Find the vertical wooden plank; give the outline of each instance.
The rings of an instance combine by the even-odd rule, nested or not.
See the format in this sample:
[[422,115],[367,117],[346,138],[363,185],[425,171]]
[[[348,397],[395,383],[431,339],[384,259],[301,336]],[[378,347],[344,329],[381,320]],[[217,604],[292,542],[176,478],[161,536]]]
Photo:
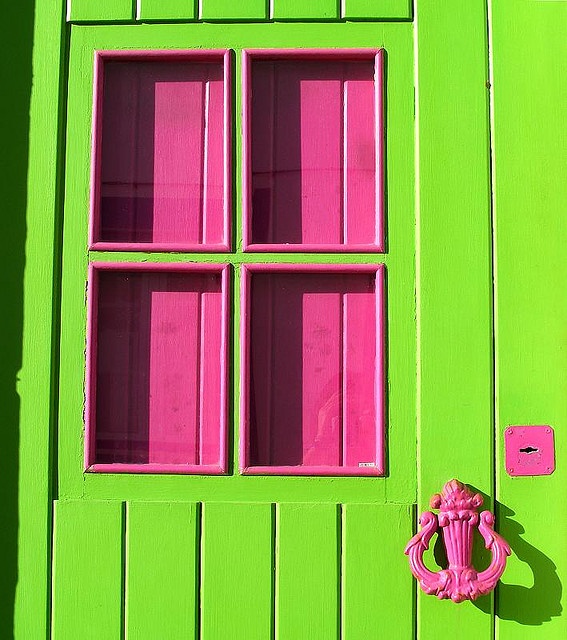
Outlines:
[[184,638],[189,640],[197,638],[198,606],[197,594],[198,574],[198,530],[197,506],[193,503],[156,503],[135,502],[127,504],[126,533],[126,593],[125,602],[126,632],[128,640],[149,640],[153,638]]
[[74,638],[117,640],[122,634],[122,584],[123,504],[117,501],[59,501],[55,503],[52,611],[52,640],[66,640]]
[[227,2],[227,0],[201,0],[201,9],[200,18],[206,20],[259,20],[267,18],[266,12],[267,4],[265,0],[240,0],[237,2]]
[[73,22],[90,21],[88,22],[123,20],[131,20],[134,15],[134,8],[135,2],[132,0],[103,0],[95,2],[91,0],[70,0],[68,4],[68,10],[67,19]]
[[273,586],[273,529],[272,508],[271,504],[207,503],[203,505],[202,524],[201,609],[201,640],[267,640],[272,637],[273,617],[272,608]]
[[62,59],[66,50],[66,30],[62,30],[64,3],[39,0],[34,3],[4,5],[1,31],[3,52],[1,63],[4,91],[9,98],[2,101],[3,140],[6,149],[0,183],[3,210],[12,214],[4,217],[3,242],[6,248],[0,260],[2,298],[5,302],[0,325],[2,364],[0,378],[0,421],[3,433],[0,460],[2,475],[0,498],[2,505],[2,585],[0,589],[0,637],[45,638],[49,636],[48,602],[51,555],[49,541],[53,483],[53,458],[55,419],[54,400],[57,372],[52,359],[57,347],[59,290],[52,285],[60,278],[60,237],[59,233],[61,182],[60,163],[56,161],[62,140],[60,109],[61,88],[66,81]]
[[181,19],[195,19],[195,4],[194,0],[139,0],[139,6],[137,19],[142,20],[155,21]]
[[279,640],[335,639],[339,637],[339,512],[336,504],[296,504],[282,503],[277,507],[276,537],[277,541],[276,560],[276,636]]
[[343,504],[342,567],[342,640],[359,640],[363,638],[393,638],[401,640],[411,640],[414,636],[414,590],[413,579],[408,569],[407,559],[400,553],[412,534],[413,518],[412,507],[408,505]]
[[[565,478],[567,411],[567,365],[566,358],[567,298],[565,294],[567,230],[565,219],[567,196],[567,129],[565,125],[565,105],[567,101],[567,4],[563,2],[517,2],[506,0],[491,3],[493,68],[493,124],[496,272],[495,276],[497,303],[496,326],[497,419],[498,431],[497,467],[498,527],[513,549],[497,593],[497,637],[502,640],[567,637],[564,585],[567,579],[567,485]],[[557,468],[552,476],[511,478],[505,473],[503,431],[510,425],[550,424],[555,430]]]
[[[441,489],[444,483],[454,477],[491,496],[493,487],[493,388],[490,169],[487,73],[486,0],[471,0],[465,3],[455,3],[450,0],[419,0],[417,7],[417,105],[419,158],[418,165],[419,204],[418,213],[418,379],[420,474],[418,505],[426,509],[431,495]],[[422,640],[443,636],[484,639],[492,638],[493,617],[484,613],[491,608],[490,598],[456,607],[449,601],[441,602],[420,592],[418,632]]]
[[338,17],[338,9],[339,5],[337,0],[311,0],[307,3],[302,0],[273,0],[273,18],[278,19],[332,19]]

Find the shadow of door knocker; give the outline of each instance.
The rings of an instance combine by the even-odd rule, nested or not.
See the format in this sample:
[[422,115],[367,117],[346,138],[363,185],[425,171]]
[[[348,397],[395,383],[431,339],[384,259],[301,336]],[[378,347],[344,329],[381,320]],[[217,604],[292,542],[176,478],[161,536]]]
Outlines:
[[[450,599],[457,603],[466,600],[473,600],[488,593],[494,589],[506,566],[507,557],[512,553],[508,544],[493,528],[495,519],[491,511],[484,511],[478,514],[477,509],[484,501],[479,493],[474,494],[462,483],[454,479],[445,484],[441,493],[433,495],[430,501],[430,507],[440,510],[438,516],[429,511],[423,512],[419,520],[421,529],[408,543],[404,552],[408,555],[411,572],[418,581],[421,588],[425,593],[435,595],[441,599]],[[430,540],[440,526],[442,532],[442,537],[449,565],[447,569],[436,572],[430,571],[423,562],[424,552],[428,549]],[[477,572],[472,564],[473,536],[476,525],[492,555],[490,566],[485,571]]]

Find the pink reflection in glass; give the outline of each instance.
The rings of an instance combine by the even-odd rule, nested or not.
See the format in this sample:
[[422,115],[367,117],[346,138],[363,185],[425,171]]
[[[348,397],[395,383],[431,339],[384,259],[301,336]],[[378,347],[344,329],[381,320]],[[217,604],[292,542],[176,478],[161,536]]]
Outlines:
[[95,336],[93,343],[95,369],[91,374],[92,383],[89,432],[94,451],[87,451],[87,464],[102,465],[185,465],[197,467],[219,467],[222,463],[224,423],[224,327],[223,276],[220,268],[215,271],[189,271],[125,269],[95,269]]
[[381,296],[376,271],[363,273],[287,272],[263,271],[260,266],[250,274],[249,289],[248,413],[245,422],[248,438],[244,464],[247,472],[297,473],[298,468],[319,472],[379,473],[381,465],[381,349],[379,332]]

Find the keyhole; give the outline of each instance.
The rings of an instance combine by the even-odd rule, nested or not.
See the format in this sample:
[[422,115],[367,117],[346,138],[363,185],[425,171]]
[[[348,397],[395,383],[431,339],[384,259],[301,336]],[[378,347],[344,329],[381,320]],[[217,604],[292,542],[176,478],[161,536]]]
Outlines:
[[536,452],[538,452],[538,448],[533,448],[535,447],[527,446],[529,447],[521,448],[519,450],[520,452],[530,454]]

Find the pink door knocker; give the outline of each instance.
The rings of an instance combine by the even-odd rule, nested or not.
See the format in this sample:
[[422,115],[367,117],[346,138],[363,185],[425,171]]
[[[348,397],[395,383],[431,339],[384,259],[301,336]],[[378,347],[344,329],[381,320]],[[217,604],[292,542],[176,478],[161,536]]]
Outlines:
[[[473,600],[492,591],[505,569],[507,557],[512,553],[508,544],[493,528],[495,519],[491,511],[484,511],[478,514],[477,509],[484,501],[479,493],[474,494],[462,483],[454,479],[445,484],[441,493],[433,495],[430,501],[430,507],[440,510],[438,515],[428,511],[421,514],[420,521],[421,530],[409,541],[404,551],[409,558],[411,572],[418,581],[422,590],[428,594],[434,594],[440,599],[450,599],[457,603],[466,600]],[[423,561],[423,554],[428,549],[430,540],[439,526],[442,531],[442,536],[449,564],[448,568],[435,572],[428,570]],[[472,565],[473,533],[476,525],[485,542],[486,548],[491,550],[492,560],[488,568],[478,573]]]

